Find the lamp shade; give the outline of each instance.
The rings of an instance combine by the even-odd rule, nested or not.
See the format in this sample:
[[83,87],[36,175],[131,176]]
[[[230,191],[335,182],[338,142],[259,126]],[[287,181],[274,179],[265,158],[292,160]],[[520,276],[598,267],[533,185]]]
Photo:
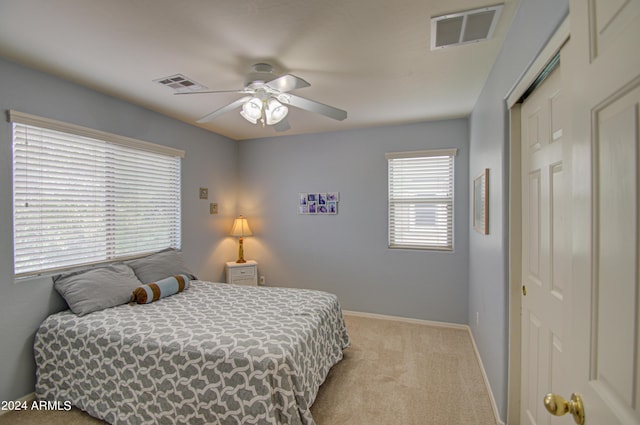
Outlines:
[[242,109],[240,113],[245,119],[254,124],[256,124],[258,119],[260,119],[262,115],[262,102],[258,97],[253,97],[243,104]]
[[284,119],[288,113],[288,108],[279,102],[275,98],[271,98],[267,103],[267,108],[266,119],[268,125],[273,125],[278,123]]
[[239,217],[235,218],[231,232],[231,236],[240,237],[251,236],[252,232],[249,226],[246,218],[241,215]]

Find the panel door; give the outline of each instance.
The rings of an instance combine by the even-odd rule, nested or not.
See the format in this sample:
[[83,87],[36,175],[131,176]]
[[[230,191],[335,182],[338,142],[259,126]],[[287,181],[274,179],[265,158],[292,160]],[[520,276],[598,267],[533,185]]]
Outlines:
[[[573,212],[573,250],[571,343],[570,388],[563,395],[567,399],[571,392],[581,393],[584,403],[586,424],[629,425],[640,424],[640,347],[639,300],[638,175],[640,113],[640,0],[570,0],[571,44],[566,64],[571,73],[571,122],[573,150],[572,196]],[[568,414],[561,423],[572,424],[572,418]]]
[[571,156],[567,150],[566,109],[561,66],[558,66],[536,90],[526,99],[521,108],[522,220],[523,227],[522,248],[522,333],[521,424],[538,425],[555,423],[541,402],[548,391],[563,391],[562,383],[567,379],[564,366],[566,345],[567,298],[570,281],[570,229],[568,225],[569,179],[567,157]]

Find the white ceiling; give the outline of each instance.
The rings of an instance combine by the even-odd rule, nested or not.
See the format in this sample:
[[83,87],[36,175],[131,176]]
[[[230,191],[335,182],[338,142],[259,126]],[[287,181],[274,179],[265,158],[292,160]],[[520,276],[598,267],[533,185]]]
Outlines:
[[[471,111],[502,44],[519,0],[368,0],[0,0],[0,56],[64,78],[237,140],[390,125],[467,116]],[[347,110],[348,118],[342,122],[290,107],[289,121],[292,128],[284,134],[246,122],[236,110],[205,124],[196,124],[197,119],[244,95],[234,93],[175,96],[172,90],[153,81],[179,72],[213,90],[241,89],[250,66],[258,62],[269,62],[278,74],[291,73],[308,81],[312,87],[296,90],[294,94]],[[434,51],[430,50],[430,17],[492,5],[498,2],[505,4],[493,38],[487,41]]]

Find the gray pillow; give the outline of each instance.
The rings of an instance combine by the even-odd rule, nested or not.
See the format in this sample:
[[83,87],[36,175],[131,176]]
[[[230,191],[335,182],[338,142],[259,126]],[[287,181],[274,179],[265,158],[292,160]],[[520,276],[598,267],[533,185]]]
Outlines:
[[190,280],[197,279],[184,263],[181,253],[174,249],[170,248],[164,250],[139,259],[131,260],[126,262],[134,271],[139,280],[144,284],[157,281],[171,276],[183,274],[188,276]]
[[132,269],[124,263],[116,263],[106,266],[99,266],[94,268],[58,275],[53,278],[55,288],[66,301],[72,311],[81,316],[93,312],[129,302],[131,298],[133,290],[141,284]]

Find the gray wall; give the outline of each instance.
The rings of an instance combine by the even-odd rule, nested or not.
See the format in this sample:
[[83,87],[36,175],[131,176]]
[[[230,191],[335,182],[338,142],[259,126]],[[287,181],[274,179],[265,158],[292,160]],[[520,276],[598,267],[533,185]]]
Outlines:
[[[568,12],[568,0],[522,0],[507,36],[506,41],[479,97],[470,119],[470,173],[472,178],[486,168],[490,169],[489,235],[484,236],[472,230],[469,239],[469,293],[468,297],[470,325],[482,359],[501,417],[505,420],[507,411],[508,345],[509,317],[508,258],[508,156],[508,112],[505,101],[506,97]],[[478,313],[479,323],[475,324]]]
[[[247,217],[255,236],[245,239],[245,257],[258,260],[260,274],[265,275],[268,285],[311,288],[329,291],[338,295],[343,309],[455,323],[467,323],[468,263],[468,119],[453,120],[302,136],[280,137],[239,142],[239,176],[241,187],[238,200],[239,212]],[[411,250],[392,250],[387,248],[387,164],[384,156],[386,152],[420,150],[452,147],[459,148],[455,163],[455,227],[454,252],[442,252]],[[339,211],[337,215],[297,215],[296,205],[299,192],[320,192],[335,191],[340,193]]]
[[[224,262],[235,256],[235,241],[227,236],[236,208],[236,183],[237,143],[228,139],[70,83],[0,59],[0,111],[12,109],[160,144],[176,147],[186,151],[182,172],[183,250],[186,261],[198,276],[204,279],[222,281]],[[12,171],[11,125],[3,118],[0,125],[0,400],[13,400],[33,392],[35,376],[32,350],[33,336],[41,321],[48,315],[67,307],[54,290],[50,279],[44,278],[13,282],[12,217]],[[208,201],[198,200],[198,187],[209,187],[209,197],[220,204],[220,215],[210,216]]]

